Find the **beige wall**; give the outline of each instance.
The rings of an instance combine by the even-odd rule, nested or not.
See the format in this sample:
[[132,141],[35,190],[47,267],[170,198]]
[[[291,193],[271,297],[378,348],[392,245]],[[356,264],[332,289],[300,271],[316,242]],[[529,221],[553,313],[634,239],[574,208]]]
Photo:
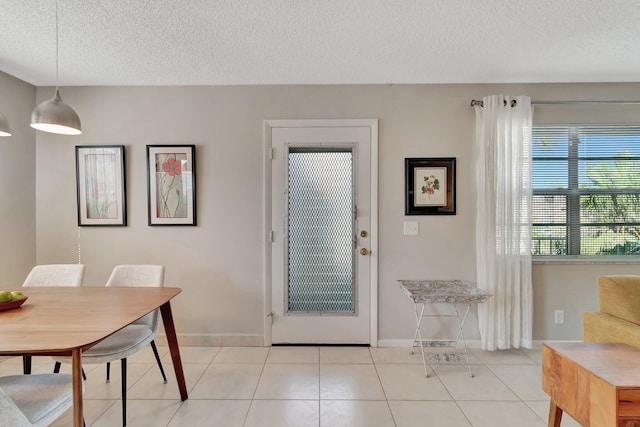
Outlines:
[[12,137],[0,137],[0,288],[20,285],[35,262],[36,257],[35,250],[35,197],[36,175],[34,167],[35,157],[35,132],[29,125],[31,112],[35,106],[36,88],[0,71],[0,110],[8,119],[13,133]]
[[[181,286],[185,292],[174,301],[175,317],[183,342],[232,343],[261,343],[263,331],[262,220],[263,140],[263,119],[324,118],[379,118],[379,338],[384,341],[410,339],[413,331],[412,305],[397,287],[397,278],[448,278],[475,280],[475,203],[472,178],[472,145],[475,114],[468,101],[492,93],[527,94],[538,100],[640,99],[640,84],[539,84],[533,85],[388,85],[197,87],[63,87],[62,98],[77,110],[83,122],[84,134],[75,138],[37,133],[37,263],[77,262],[79,230],[76,225],[75,145],[125,144],[129,225],[125,227],[83,227],[80,232],[82,260],[87,266],[86,284],[103,285],[114,265],[124,263],[160,263],[166,265],[166,284]],[[595,278],[602,273],[640,273],[637,265],[536,264],[533,269],[535,306],[534,339],[580,339],[580,312],[596,308]],[[197,145],[198,227],[147,227],[147,203],[145,149],[146,144],[193,144]],[[404,157],[457,157],[457,216],[404,216]],[[539,107],[535,114],[535,122],[638,121],[640,107]],[[403,236],[403,220],[419,221],[420,236]],[[467,326],[467,338],[478,339],[475,312]],[[565,325],[553,325],[554,309],[565,309]],[[52,88],[38,88],[38,101],[51,97]]]

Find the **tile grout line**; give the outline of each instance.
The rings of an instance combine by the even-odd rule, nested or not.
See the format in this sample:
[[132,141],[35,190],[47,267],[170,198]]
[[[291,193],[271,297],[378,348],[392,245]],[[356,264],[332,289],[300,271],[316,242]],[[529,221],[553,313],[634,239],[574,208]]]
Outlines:
[[385,389],[384,385],[380,377],[380,373],[379,373],[377,365],[374,360],[369,347],[369,354],[373,363],[373,366],[377,377],[385,398],[385,401],[395,427],[397,427],[397,423],[393,412],[390,405],[386,390]]
[[[190,389],[189,394],[191,394],[198,384],[211,365],[212,365],[215,358],[221,350],[219,346],[218,349],[213,355],[207,364],[207,366],[199,377],[195,381],[193,385]],[[176,416],[185,403],[185,401],[181,401],[177,409],[168,421],[166,427],[168,427]],[[188,363],[183,363],[183,369],[186,364]],[[195,399],[198,400],[200,399]]]
[[322,420],[321,389],[321,356],[320,354],[321,350],[318,346],[318,427],[322,427]]
[[[483,362],[484,366],[511,392],[518,398],[520,403],[521,403],[535,415],[539,419],[544,422],[546,421],[539,416],[522,398],[497,375],[494,370],[489,367],[492,365],[502,365],[500,364],[488,364]],[[519,349],[514,349],[526,357],[530,360],[533,361],[535,366],[542,365],[534,360],[525,353]],[[532,366],[532,364],[507,364],[514,366]]]
[[267,348],[267,353],[265,356],[259,376],[248,407],[244,417],[243,423],[243,427],[246,426],[247,420],[248,420],[248,416],[253,406],[258,387],[259,387],[269,356],[273,348],[272,346]]

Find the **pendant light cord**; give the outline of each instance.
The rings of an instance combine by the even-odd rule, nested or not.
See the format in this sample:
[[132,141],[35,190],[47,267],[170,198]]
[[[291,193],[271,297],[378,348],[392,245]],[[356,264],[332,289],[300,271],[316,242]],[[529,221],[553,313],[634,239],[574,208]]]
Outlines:
[[42,102],[35,107],[32,113],[31,120],[31,127],[46,132],[67,135],[78,135],[82,133],[81,121],[76,112],[69,106],[62,101],[59,92],[59,41],[60,37],[59,30],[59,0],[55,0],[55,92],[53,97],[49,100]]
[[58,18],[58,6],[59,2],[60,1],[56,0],[55,16],[55,20],[56,26],[55,25],[56,36],[56,91],[58,90],[59,82],[59,39]]
[[81,249],[81,228],[82,227],[78,226],[78,241],[77,245],[78,257],[78,264],[81,264],[82,262]]

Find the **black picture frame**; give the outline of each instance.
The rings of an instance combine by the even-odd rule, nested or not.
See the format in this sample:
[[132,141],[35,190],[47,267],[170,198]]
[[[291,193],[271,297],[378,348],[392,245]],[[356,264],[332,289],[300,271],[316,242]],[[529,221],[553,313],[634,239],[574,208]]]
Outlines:
[[127,226],[125,163],[125,150],[123,145],[90,145],[88,146],[75,146],[76,163],[77,211],[78,226]]
[[147,179],[148,201],[148,226],[197,226],[196,203],[196,168],[195,145],[147,145]]
[[444,157],[442,158],[405,158],[405,215],[456,215],[456,157]]

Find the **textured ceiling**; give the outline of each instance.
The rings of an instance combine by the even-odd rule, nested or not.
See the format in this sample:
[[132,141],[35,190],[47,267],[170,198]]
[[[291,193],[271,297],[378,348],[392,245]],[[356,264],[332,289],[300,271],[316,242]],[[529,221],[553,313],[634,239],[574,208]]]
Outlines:
[[[59,85],[220,85],[265,84],[556,82],[640,82],[640,0],[59,0]],[[38,86],[55,84],[55,0],[0,0],[0,70]]]

